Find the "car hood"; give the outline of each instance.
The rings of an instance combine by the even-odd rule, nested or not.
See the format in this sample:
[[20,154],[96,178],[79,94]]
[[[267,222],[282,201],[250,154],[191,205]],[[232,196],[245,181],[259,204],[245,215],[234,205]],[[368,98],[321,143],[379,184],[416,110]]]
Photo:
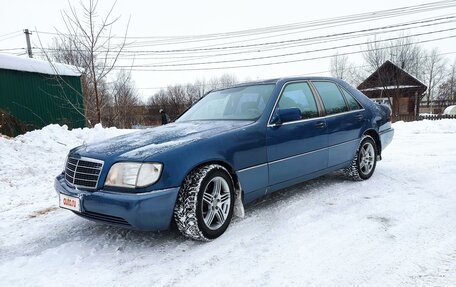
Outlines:
[[215,136],[220,134],[253,123],[250,121],[200,121],[194,122],[173,123],[157,127],[145,129],[140,131],[112,138],[107,140],[80,146],[73,150],[71,153],[76,155],[104,160],[111,158],[116,157],[116,160],[128,160],[141,161],[151,156],[176,148],[181,145]]

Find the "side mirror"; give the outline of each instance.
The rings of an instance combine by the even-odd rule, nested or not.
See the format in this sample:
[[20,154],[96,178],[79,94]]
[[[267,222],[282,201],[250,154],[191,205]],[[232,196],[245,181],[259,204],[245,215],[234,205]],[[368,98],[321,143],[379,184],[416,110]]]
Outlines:
[[298,108],[287,108],[283,109],[277,108],[273,115],[272,119],[271,120],[271,124],[275,126],[278,126],[282,124],[287,122],[296,121],[301,119],[301,110]]

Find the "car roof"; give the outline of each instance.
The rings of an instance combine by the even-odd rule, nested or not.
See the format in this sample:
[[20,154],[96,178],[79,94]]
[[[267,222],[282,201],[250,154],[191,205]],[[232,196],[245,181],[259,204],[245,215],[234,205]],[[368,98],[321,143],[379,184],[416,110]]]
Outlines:
[[315,76],[301,76],[299,77],[295,76],[293,77],[286,77],[270,79],[254,81],[245,82],[233,85],[228,87],[217,89],[211,90],[214,91],[218,91],[227,89],[232,88],[247,86],[253,85],[270,84],[277,84],[280,82],[284,82],[302,80],[331,80],[337,82],[342,81],[339,79],[331,77]]

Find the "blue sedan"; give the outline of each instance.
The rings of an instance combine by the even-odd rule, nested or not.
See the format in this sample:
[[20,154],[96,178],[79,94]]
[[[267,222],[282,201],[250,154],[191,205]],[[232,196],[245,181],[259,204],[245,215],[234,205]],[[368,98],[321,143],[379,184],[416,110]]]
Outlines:
[[256,200],[267,194],[343,168],[353,180],[367,180],[372,176],[382,151],[392,140],[394,132],[391,126],[391,111],[389,107],[376,104],[360,92],[341,80],[321,77],[305,77],[301,78],[284,78],[243,84],[210,92],[183,114],[173,123],[136,132],[93,144],[80,146],[69,151],[64,171],[55,179],[55,187],[58,194],[60,207],[72,210],[78,215],[88,219],[140,230],[162,230],[170,228],[173,219],[182,234],[192,239],[206,241],[216,238],[225,232],[234,214],[243,213],[243,206]]

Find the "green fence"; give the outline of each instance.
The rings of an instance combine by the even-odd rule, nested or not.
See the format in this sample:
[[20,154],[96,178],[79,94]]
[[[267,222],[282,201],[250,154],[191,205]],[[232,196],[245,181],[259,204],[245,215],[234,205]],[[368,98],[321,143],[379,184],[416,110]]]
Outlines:
[[[0,109],[3,115],[0,132],[12,136],[16,136],[24,126],[26,130],[31,130],[43,127],[51,123],[66,124],[71,128],[82,127],[85,125],[84,111],[80,77],[78,76],[59,76],[28,72],[0,69]],[[4,130],[7,125],[10,132]],[[18,126],[22,128],[10,128],[13,126]],[[11,130],[17,130],[12,133]]]

